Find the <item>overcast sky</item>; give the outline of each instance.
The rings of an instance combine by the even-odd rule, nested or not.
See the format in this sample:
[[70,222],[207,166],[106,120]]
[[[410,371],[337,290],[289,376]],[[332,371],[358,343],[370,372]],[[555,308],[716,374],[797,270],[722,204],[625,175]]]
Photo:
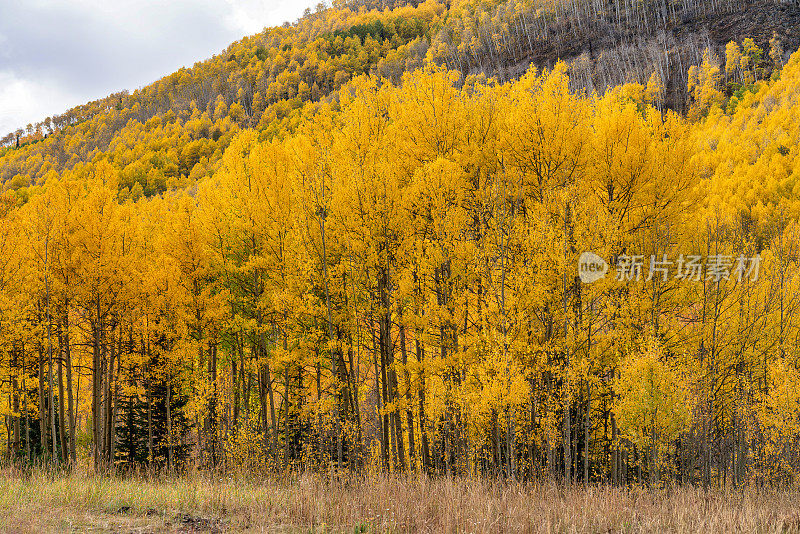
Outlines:
[[315,5],[318,0],[0,0],[0,135],[70,108],[124,89],[134,90],[178,69],[221,52],[231,42],[260,31],[266,26],[274,26],[297,19],[305,8]]

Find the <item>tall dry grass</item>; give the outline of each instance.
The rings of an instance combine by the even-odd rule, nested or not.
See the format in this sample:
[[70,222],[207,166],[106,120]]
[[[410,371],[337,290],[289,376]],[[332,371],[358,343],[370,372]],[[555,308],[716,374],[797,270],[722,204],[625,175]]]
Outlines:
[[434,479],[423,477],[371,476],[341,482],[310,474],[260,480],[245,476],[224,478],[195,474],[174,478],[141,476],[132,478],[102,477],[83,472],[61,474],[39,470],[29,473],[13,470],[0,471],[0,532],[453,532],[517,532],[546,533],[668,532],[689,533],[718,532],[800,532],[800,492],[784,490],[705,491],[697,488],[628,489],[600,486],[564,488],[556,484],[508,484],[476,479]]

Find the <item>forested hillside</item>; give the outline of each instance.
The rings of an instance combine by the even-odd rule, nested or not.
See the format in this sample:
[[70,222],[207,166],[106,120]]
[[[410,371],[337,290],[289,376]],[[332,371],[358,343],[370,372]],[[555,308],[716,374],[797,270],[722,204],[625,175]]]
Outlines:
[[[614,482],[677,481],[711,484],[794,481],[800,464],[800,363],[797,358],[800,331],[798,195],[800,172],[800,52],[790,57],[797,6],[768,2],[662,3],[444,4],[431,1],[414,6],[338,5],[233,44],[226,52],[133,93],[113,95],[8,138],[0,156],[0,387],[6,459],[93,463],[95,468],[380,470]],[[721,43],[686,28],[727,21],[737,29],[748,12],[774,13],[758,31]],[[608,276],[586,284],[578,261],[586,251],[608,263]],[[666,50],[665,63],[647,60],[648,44],[665,36],[682,41]],[[686,105],[668,96],[679,75]],[[597,48],[570,50],[582,34]]]
[[136,198],[188,185],[211,173],[237,130],[251,128],[257,130],[262,140],[280,137],[296,125],[302,107],[339,102],[339,88],[355,76],[368,73],[398,82],[402,74],[431,62],[461,72],[461,83],[475,76],[508,81],[523,75],[529,67],[552,68],[560,59],[568,63],[573,90],[604,93],[607,89],[629,81],[646,85],[654,73],[658,79],[659,105],[684,112],[688,106],[686,89],[688,67],[700,64],[705,48],[724,58],[726,43],[751,38],[765,53],[756,66],[756,78],[769,78],[774,65],[768,53],[777,45],[781,63],[800,45],[800,6],[790,0],[648,0],[641,2],[614,0],[609,2],[529,0],[441,2],[430,0],[423,2],[351,2],[319,7],[295,23],[242,39],[217,56],[178,71],[132,93],[124,91],[23,127],[0,138],[0,182],[26,196],[28,187],[42,184],[50,170],[70,169],[78,163],[106,160],[122,173],[120,191]]

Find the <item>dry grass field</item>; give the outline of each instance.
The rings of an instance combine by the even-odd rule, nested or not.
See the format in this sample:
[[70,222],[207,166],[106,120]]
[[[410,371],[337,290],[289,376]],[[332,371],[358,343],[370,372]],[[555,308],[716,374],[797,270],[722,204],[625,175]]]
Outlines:
[[800,492],[775,490],[709,491],[691,488],[669,489],[623,489],[601,486],[565,488],[554,485],[499,484],[481,480],[374,477],[342,482],[304,474],[287,480],[217,479],[196,475],[171,479],[98,477],[82,473],[54,476],[39,471],[28,475],[8,470],[0,472],[0,533],[86,532],[155,533],[180,532],[465,532],[597,533],[622,532],[670,532],[691,533],[714,532],[800,532]]

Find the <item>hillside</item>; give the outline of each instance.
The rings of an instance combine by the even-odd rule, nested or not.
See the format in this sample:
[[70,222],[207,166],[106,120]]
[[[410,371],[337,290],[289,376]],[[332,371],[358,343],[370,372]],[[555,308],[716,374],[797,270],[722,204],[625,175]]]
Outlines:
[[[398,82],[402,73],[418,68],[428,61],[460,71],[463,79],[479,74],[504,80],[519,78],[531,65],[549,69],[560,59],[569,63],[573,90],[600,91],[627,82],[647,83],[654,72],[660,79],[663,106],[685,112],[687,104],[687,73],[691,65],[698,65],[707,46],[724,60],[726,43],[750,37],[766,52],[775,41],[783,51],[782,63],[800,44],[800,6],[776,0],[737,0],[628,3],[624,0],[610,0],[607,4],[584,1],[551,4],[538,2],[462,2],[450,4],[430,0],[421,4],[344,3],[306,16],[293,25],[269,29],[235,43],[219,55],[179,71],[132,93],[123,92],[83,105],[6,135],[0,145],[0,178],[4,187],[16,190],[43,183],[48,172],[72,168],[78,163],[104,158],[122,172],[122,194],[148,195],[192,183],[212,172],[236,131],[254,127],[264,140],[292,129],[303,109],[310,114],[318,103],[338,100],[338,90],[352,78],[369,72]],[[773,70],[767,54],[758,76],[768,77]]]

